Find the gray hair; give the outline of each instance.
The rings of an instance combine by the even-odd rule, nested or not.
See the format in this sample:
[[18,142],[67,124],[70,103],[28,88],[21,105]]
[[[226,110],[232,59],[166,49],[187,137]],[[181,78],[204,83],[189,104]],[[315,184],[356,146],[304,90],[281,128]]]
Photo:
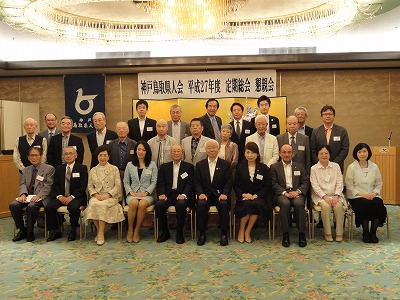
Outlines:
[[232,135],[233,132],[233,129],[231,125],[229,124],[223,124],[221,127],[221,131],[224,129],[229,129]]
[[96,112],[94,113],[92,118],[95,119],[93,118],[99,115],[102,116],[105,121],[106,117],[104,113],[102,112]]
[[304,111],[306,116],[308,116],[308,112],[306,108],[302,106],[297,107],[294,111],[294,115],[295,114],[300,110]]
[[205,146],[206,148],[208,144],[211,143],[217,145],[219,149],[220,146],[218,141],[214,139],[210,139],[206,141]]

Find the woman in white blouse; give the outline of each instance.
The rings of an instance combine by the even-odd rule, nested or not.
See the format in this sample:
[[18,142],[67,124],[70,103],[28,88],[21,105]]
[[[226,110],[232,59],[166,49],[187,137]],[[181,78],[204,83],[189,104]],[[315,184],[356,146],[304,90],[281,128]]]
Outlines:
[[[386,209],[381,198],[382,180],[381,174],[377,165],[369,160],[372,155],[370,147],[365,143],[360,143],[355,146],[353,152],[354,162],[348,166],[345,180],[347,188],[350,203],[355,213],[355,223],[358,228],[361,224],[363,228],[363,241],[366,243],[378,243],[379,239],[377,238],[376,233],[378,226],[383,226],[386,218]],[[371,226],[369,229],[369,222],[371,222]]]
[[312,198],[314,205],[317,205],[321,207],[321,214],[326,242],[327,241],[331,242],[333,241],[331,229],[331,223],[330,219],[331,211],[333,210],[336,222],[336,241],[340,243],[343,239],[343,231],[344,215],[347,203],[343,196],[343,178],[339,164],[329,161],[331,152],[330,146],[326,145],[318,147],[318,163],[311,167],[311,172],[310,179],[312,187]]

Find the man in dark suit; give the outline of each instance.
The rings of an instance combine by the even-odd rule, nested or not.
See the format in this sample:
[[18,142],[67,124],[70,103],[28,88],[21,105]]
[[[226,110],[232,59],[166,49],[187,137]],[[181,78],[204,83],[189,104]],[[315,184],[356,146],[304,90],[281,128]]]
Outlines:
[[46,114],[45,119],[47,129],[44,130],[39,132],[38,135],[43,137],[46,138],[47,142],[48,147],[50,143],[52,137],[62,132],[60,130],[56,128],[57,124],[57,118],[55,114],[49,113],[50,114]]
[[170,235],[168,227],[167,212],[168,207],[174,205],[176,210],[177,226],[176,244],[183,244],[185,241],[183,234],[184,225],[188,206],[192,200],[192,185],[194,170],[193,165],[182,160],[183,156],[183,149],[178,143],[171,146],[171,156],[173,161],[162,164],[159,170],[157,184],[157,188],[158,200],[155,205],[155,210],[162,232],[162,234],[158,237],[157,242],[164,242],[170,238]]
[[106,128],[106,118],[103,112],[95,112],[92,119],[96,130],[88,134],[87,137],[88,143],[92,156],[90,168],[92,168],[98,164],[98,160],[96,154],[96,150],[99,146],[103,145],[107,145],[113,140],[119,138],[115,131]]
[[[31,165],[26,167],[22,170],[18,196],[9,206],[10,212],[15,222],[16,228],[20,230],[17,235],[13,238],[14,242],[27,238],[27,242],[33,242],[35,238],[33,230],[40,208],[47,204],[49,200],[49,195],[51,191],[55,169],[51,166],[41,162],[43,150],[33,146],[29,148],[27,155]],[[23,210],[26,206],[26,217],[27,227],[25,227],[23,216]]]
[[171,120],[167,121],[168,129],[167,134],[172,137],[179,143],[181,143],[182,139],[183,139],[191,135],[190,132],[189,123],[186,122],[181,120],[182,111],[180,106],[176,104],[175,104],[171,106],[170,110]]
[[84,148],[83,143],[81,138],[70,133],[73,126],[73,120],[69,116],[65,116],[61,118],[61,127],[62,133],[55,136],[51,140],[49,146],[47,160],[48,164],[52,165],[56,167],[64,163],[64,152],[66,147],[70,146],[74,147],[77,152],[77,162],[82,163],[84,156]]
[[206,241],[206,229],[208,218],[208,213],[210,206],[216,205],[220,218],[221,237],[219,245],[224,246],[228,245],[228,240],[227,235],[229,224],[229,216],[232,185],[232,170],[229,162],[218,158],[219,146],[218,142],[215,140],[208,140],[205,145],[208,158],[200,161],[196,164],[194,184],[194,189],[197,196],[197,203],[196,214],[198,219],[199,237],[197,243],[200,246],[204,245]]
[[276,204],[280,209],[281,228],[283,233],[282,246],[286,247],[290,247],[289,224],[289,220],[291,219],[290,212],[292,205],[294,208],[295,219],[299,232],[299,246],[304,248],[307,244],[305,233],[306,229],[305,200],[309,187],[309,181],[308,176],[304,168],[303,164],[293,161],[292,162],[293,150],[291,146],[286,144],[280,148],[280,152],[281,161],[276,163],[272,164],[270,169],[271,173],[271,181],[274,192],[274,200]]
[[313,165],[318,162],[317,151],[318,148],[323,145],[329,145],[331,149],[330,161],[338,163],[341,169],[342,173],[344,172],[344,161],[348,155],[349,149],[349,139],[348,135],[347,130],[343,127],[333,124],[335,117],[335,110],[332,106],[326,105],[321,110],[321,117],[324,124],[319,127],[314,128],[311,139],[311,148]]
[[244,157],[244,150],[246,138],[256,132],[256,129],[253,123],[243,119],[243,114],[244,108],[242,104],[236,102],[232,104],[230,108],[232,115],[234,119],[230,124],[233,129],[233,133],[230,139],[238,145],[239,155],[239,162],[241,162]]
[[[269,111],[271,104],[271,100],[267,96],[263,95],[262,96],[258,98],[257,103],[258,109],[259,107],[259,112],[267,117],[268,128],[267,129],[267,133],[276,136],[280,134],[280,129],[279,120],[277,117],[269,115]],[[253,124],[255,122],[255,118],[253,118],[252,120]]]
[[65,163],[56,167],[55,175],[51,193],[51,199],[45,207],[47,225],[47,229],[51,232],[47,241],[53,241],[62,237],[57,220],[57,209],[62,206],[67,206],[70,218],[71,230],[68,236],[68,241],[74,241],[76,238],[76,229],[78,225],[81,211],[80,207],[87,204],[87,197],[86,190],[88,182],[88,176],[87,167],[78,162],[77,161],[77,152],[73,146],[67,146],[64,152],[64,157]]
[[128,121],[129,133],[129,138],[137,142],[141,140],[145,140],[146,142],[157,134],[156,131],[156,120],[151,119],[146,117],[148,109],[148,102],[144,100],[139,100],[136,104],[136,110],[139,117],[132,119]]
[[202,135],[210,138],[211,139],[216,139],[219,143],[221,139],[220,132],[222,124],[222,121],[220,117],[216,116],[219,107],[219,103],[217,99],[211,98],[207,100],[205,105],[206,109],[206,114],[199,118],[201,121],[204,128],[202,134]]
[[301,106],[300,106],[295,109],[294,114],[298,119],[298,125],[299,129],[298,132],[300,133],[308,136],[310,140],[312,140],[311,139],[313,128],[310,127],[305,124],[308,117],[308,112],[306,108]]

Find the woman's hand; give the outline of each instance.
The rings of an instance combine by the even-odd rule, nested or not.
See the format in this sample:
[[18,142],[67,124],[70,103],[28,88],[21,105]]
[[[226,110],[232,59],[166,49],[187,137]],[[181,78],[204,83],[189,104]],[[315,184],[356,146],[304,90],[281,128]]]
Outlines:
[[332,206],[332,198],[326,195],[322,198],[331,208]]

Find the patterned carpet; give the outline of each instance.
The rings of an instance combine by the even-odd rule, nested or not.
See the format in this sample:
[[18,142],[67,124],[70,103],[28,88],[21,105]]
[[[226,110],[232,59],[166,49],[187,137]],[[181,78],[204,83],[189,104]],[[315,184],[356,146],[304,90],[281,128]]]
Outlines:
[[386,238],[386,226],[379,230],[380,244],[364,244],[361,240],[361,228],[356,229],[353,240],[340,243],[323,241],[322,230],[317,230],[315,240],[310,242],[306,248],[298,248],[297,243],[297,234],[294,229],[291,235],[293,243],[289,248],[283,248],[280,244],[281,233],[278,229],[276,241],[268,241],[265,229],[260,227],[255,230],[252,244],[240,244],[235,240],[226,247],[219,247],[218,229],[209,229],[206,246],[198,247],[195,241],[188,240],[184,245],[177,245],[173,239],[163,244],[156,244],[148,227],[141,231],[142,241],[138,244],[131,244],[118,240],[116,231],[107,230],[106,244],[100,248],[93,241],[94,236],[91,232],[85,241],[67,242],[65,233],[63,239],[48,243],[43,239],[43,230],[37,229],[37,240],[33,243],[12,243],[13,223],[11,218],[0,219],[0,299],[188,299],[257,299],[261,298],[282,299],[367,299],[375,298],[400,299],[400,206],[388,206],[391,228],[391,239]]

